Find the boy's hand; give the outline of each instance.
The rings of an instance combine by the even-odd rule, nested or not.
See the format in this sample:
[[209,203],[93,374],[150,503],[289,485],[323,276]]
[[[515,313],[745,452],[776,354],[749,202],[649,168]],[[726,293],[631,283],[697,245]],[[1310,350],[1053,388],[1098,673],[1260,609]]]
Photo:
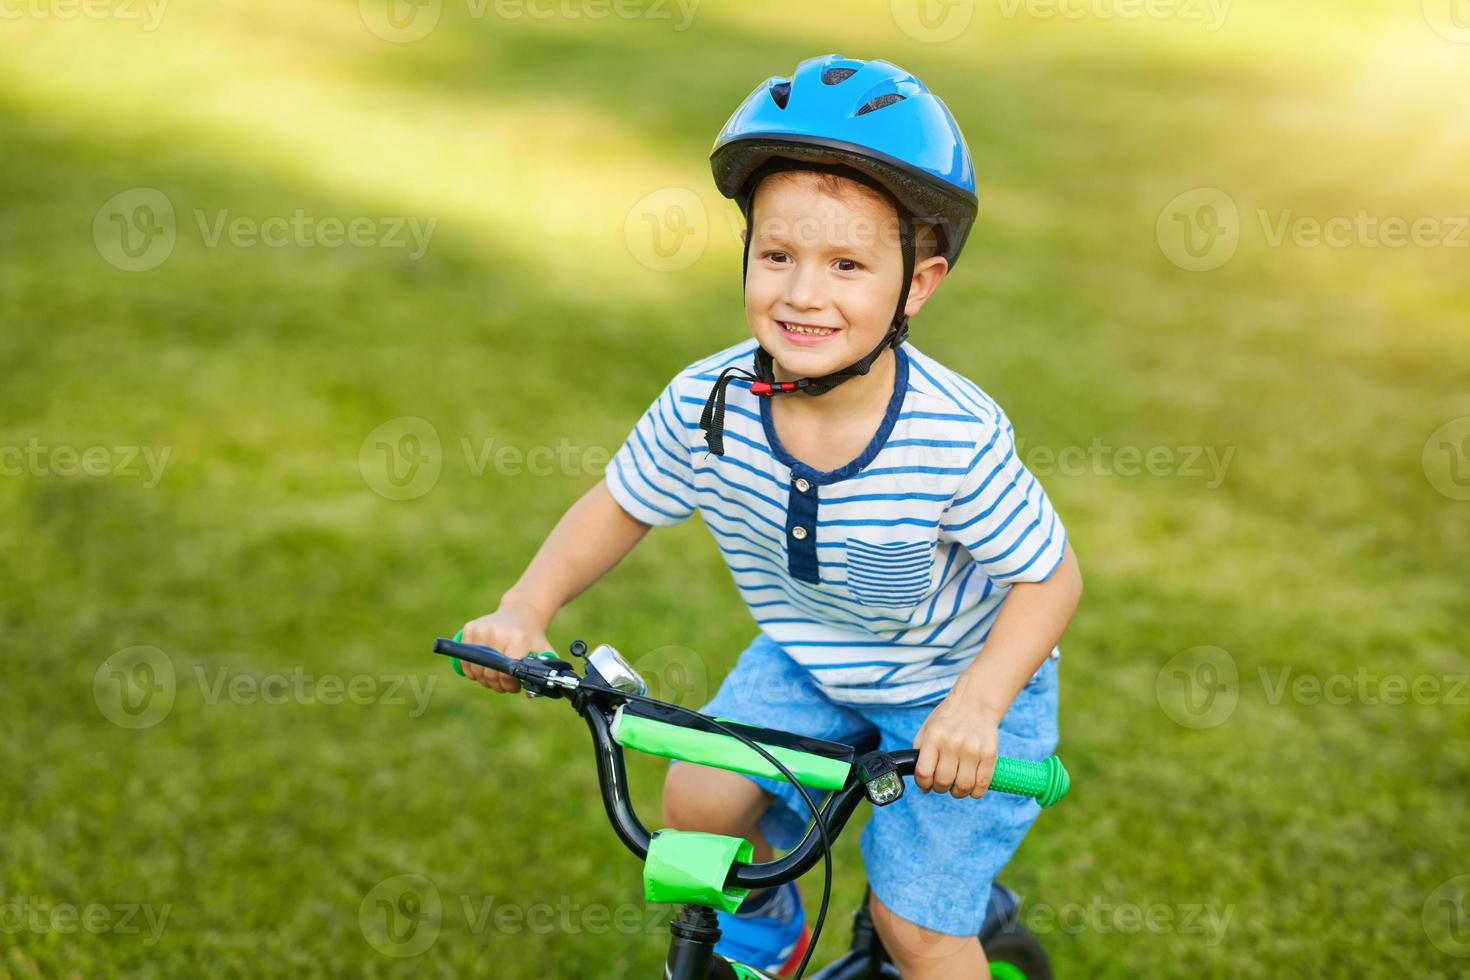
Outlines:
[[982,797],[991,783],[998,752],[998,723],[989,711],[964,694],[960,684],[931,712],[915,738],[913,747],[921,752],[914,774],[914,782],[923,791],[950,792],[955,798]]
[[[545,634],[546,623],[532,608],[521,604],[502,602],[501,606],[493,613],[466,623],[463,628],[463,642],[491,647],[513,659],[523,659],[528,653],[552,650]],[[521,682],[498,671],[463,661],[462,666],[466,677],[490,689],[503,693],[513,693],[521,689]]]

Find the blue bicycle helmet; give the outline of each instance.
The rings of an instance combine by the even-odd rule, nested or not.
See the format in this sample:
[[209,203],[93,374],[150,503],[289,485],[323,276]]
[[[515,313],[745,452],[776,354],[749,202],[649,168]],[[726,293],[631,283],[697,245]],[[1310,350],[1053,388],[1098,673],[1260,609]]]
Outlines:
[[[711,166],[719,192],[738,203],[750,227],[754,191],[764,176],[786,170],[813,170],[838,174],[863,183],[891,200],[897,211],[903,266],[901,291],[889,331],[867,356],[842,369],[822,376],[776,381],[771,354],[758,345],[753,372],[737,366],[724,369],[711,390],[700,420],[710,452],[722,456],[726,386],[737,374],[750,378],[752,394],[771,396],[798,392],[818,396],[853,377],[865,375],[887,347],[898,348],[908,336],[908,319],[904,311],[915,266],[914,221],[932,225],[940,235],[936,250],[953,268],[974,222],[978,207],[972,160],[959,128],[944,103],[912,75],[885,61],[861,61],[834,54],[803,60],[790,79],[773,75],[748,96],[723,127],[711,152]],[[748,269],[750,240],[747,236],[741,274]]]
[[974,222],[978,206],[973,163],[961,131],[945,104],[910,73],[884,60],[861,61],[834,54],[804,60],[789,79],[775,75],[761,84],[745,99],[720,132],[711,151],[711,165],[718,190],[746,210],[749,178],[772,157],[841,164],[867,174],[885,187],[916,219],[937,225],[943,236],[939,251],[953,267]]

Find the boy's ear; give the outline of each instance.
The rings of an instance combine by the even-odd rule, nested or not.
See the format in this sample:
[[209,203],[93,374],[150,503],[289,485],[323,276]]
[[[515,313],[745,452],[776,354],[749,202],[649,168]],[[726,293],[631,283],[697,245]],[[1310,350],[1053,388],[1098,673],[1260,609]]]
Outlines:
[[936,290],[947,274],[949,263],[943,256],[932,256],[916,265],[904,311],[907,316],[915,316]]

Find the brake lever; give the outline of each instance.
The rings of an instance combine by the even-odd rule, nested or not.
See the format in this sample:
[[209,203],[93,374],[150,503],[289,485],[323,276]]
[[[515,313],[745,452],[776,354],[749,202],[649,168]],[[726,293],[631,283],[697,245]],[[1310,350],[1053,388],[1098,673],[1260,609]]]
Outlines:
[[533,653],[521,660],[524,675],[518,678],[522,683],[526,697],[559,699],[564,696],[563,690],[575,690],[581,683],[572,664],[548,653]]
[[492,649],[438,637],[433,645],[434,652],[456,659],[461,659],[505,674],[521,682],[529,696],[560,698],[563,690],[575,690],[582,682],[571,664],[549,653],[532,654],[522,659],[509,658]]

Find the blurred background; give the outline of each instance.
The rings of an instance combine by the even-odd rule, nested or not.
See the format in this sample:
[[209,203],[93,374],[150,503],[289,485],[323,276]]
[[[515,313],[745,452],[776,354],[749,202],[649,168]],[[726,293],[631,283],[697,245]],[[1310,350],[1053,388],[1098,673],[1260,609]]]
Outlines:
[[[892,60],[917,74],[953,108],[976,157],[982,212],[963,261],[913,327],[915,345],[972,378],[1009,410],[1031,465],[1068,523],[1088,592],[1062,647],[1062,748],[1075,790],[1038,824],[1005,874],[1062,977],[1464,976],[1470,968],[1470,862],[1465,817],[1470,770],[1470,102],[1470,4],[1455,0],[911,0],[834,4],[676,0],[0,0],[0,945],[0,977],[354,976],[619,977],[657,974],[668,914],[641,901],[640,868],[605,826],[585,728],[566,708],[492,695],[453,676],[429,643],[494,606],[564,509],[592,485],[643,409],[678,368],[742,338],[737,211],[713,190],[706,153],[725,118],[756,84],[822,52]],[[698,521],[656,533],[552,626],[559,651],[577,637],[620,647],[664,697],[698,707],[718,685],[756,629]],[[863,880],[855,831],[843,838],[821,961],[841,950]],[[656,822],[662,762],[633,761],[639,807]]]

